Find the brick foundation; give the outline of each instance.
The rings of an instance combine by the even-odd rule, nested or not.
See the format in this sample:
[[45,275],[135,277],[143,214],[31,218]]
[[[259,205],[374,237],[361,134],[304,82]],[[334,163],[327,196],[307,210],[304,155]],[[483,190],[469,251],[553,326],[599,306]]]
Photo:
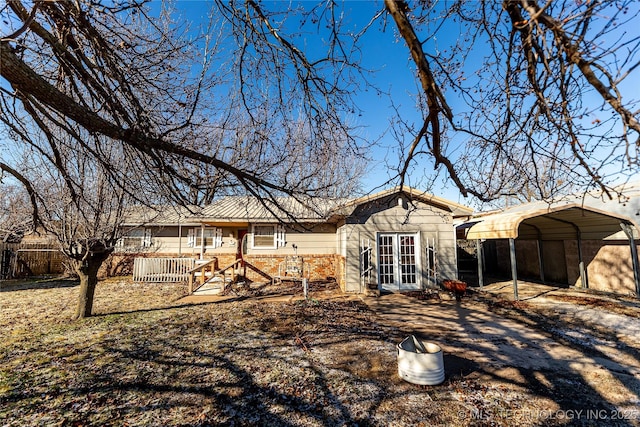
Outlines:
[[336,255],[334,257],[335,261],[336,271],[336,276],[335,276],[337,283],[340,287],[343,292],[347,291],[346,290],[346,259],[344,256]]
[[[311,281],[334,279],[340,283],[339,272],[340,267],[343,263],[337,255],[306,255],[302,257],[305,264],[305,268],[308,268],[308,276]],[[279,273],[279,267],[281,263],[285,261],[285,256],[273,255],[246,255],[244,259],[246,263],[246,276],[249,281],[263,281],[270,277],[276,277]]]
[[[302,256],[305,264],[309,271],[309,279],[313,281],[334,279],[343,289],[345,282],[345,257],[328,253],[327,255],[308,255]],[[280,264],[285,261],[285,255],[245,255],[246,268],[245,273],[247,279],[254,282],[267,281],[278,275]],[[101,276],[133,275],[133,260],[138,257],[159,257],[159,254],[151,253],[140,253],[122,254],[118,253],[111,256],[103,265],[101,269]],[[221,254],[219,255],[211,255],[205,259],[217,258],[217,268],[220,269],[232,264],[236,259],[235,254]],[[178,254],[162,254],[161,258],[177,258]]]

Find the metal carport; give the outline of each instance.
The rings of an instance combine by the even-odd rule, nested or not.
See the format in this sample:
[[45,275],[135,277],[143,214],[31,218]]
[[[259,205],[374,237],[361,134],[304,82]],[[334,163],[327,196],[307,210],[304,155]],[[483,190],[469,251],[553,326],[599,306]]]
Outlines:
[[595,240],[603,240],[623,232],[629,241],[636,289],[636,296],[640,296],[640,268],[638,262],[637,247],[635,241],[638,237],[638,225],[625,216],[599,210],[576,203],[549,204],[544,202],[534,202],[510,208],[503,212],[478,216],[459,226],[459,230],[464,234],[466,239],[478,241],[478,271],[480,287],[483,282],[482,271],[483,271],[480,240],[485,239],[509,239],[509,244],[514,293],[514,299],[518,299],[517,269],[515,251],[515,239],[519,237],[523,239],[538,240],[538,246],[541,277],[544,282],[544,267],[540,250],[540,242],[547,240],[560,240],[577,239],[579,267],[581,281],[584,287],[588,289],[588,279],[582,252],[582,241],[586,239]]

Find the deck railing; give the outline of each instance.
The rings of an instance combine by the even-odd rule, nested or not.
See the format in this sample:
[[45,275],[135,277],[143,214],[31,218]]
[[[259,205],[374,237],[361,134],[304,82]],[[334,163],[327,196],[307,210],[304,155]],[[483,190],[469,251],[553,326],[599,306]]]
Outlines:
[[156,282],[177,282],[189,280],[190,274],[190,270],[194,267],[195,261],[193,258],[134,258],[133,277],[133,281]]
[[242,261],[240,258],[231,264],[221,269],[218,269],[218,263],[216,258],[196,266],[189,271],[189,292],[193,293],[214,277],[218,276],[222,276],[223,280],[227,281],[227,271],[231,270],[228,280],[234,283],[237,279],[236,268]]

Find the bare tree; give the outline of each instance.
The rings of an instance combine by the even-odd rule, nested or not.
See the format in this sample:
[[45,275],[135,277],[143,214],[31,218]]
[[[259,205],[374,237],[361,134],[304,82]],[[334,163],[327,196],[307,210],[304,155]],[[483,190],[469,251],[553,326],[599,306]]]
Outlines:
[[[10,1],[1,11],[10,28],[0,44],[3,108],[24,111],[36,123],[44,117],[65,131],[69,123],[114,140],[149,173],[144,178],[162,188],[175,200],[206,200],[216,196],[212,189],[238,189],[268,199],[281,194],[312,195],[325,193],[339,174],[324,174],[322,179],[308,179],[306,172],[298,168],[295,174],[272,174],[273,165],[287,165],[288,139],[303,124],[305,153],[329,153],[361,157],[361,141],[350,116],[359,112],[353,96],[370,85],[361,57],[371,54],[361,42],[364,33],[394,28],[408,48],[418,89],[416,101],[419,122],[400,116],[398,132],[409,136],[398,171],[398,183],[404,183],[412,167],[426,165],[444,169],[462,193],[486,200],[510,193],[545,198],[568,185],[595,185],[608,192],[612,178],[637,173],[640,125],[631,82],[637,74],[639,39],[634,23],[639,13],[632,0],[608,1],[567,1],[505,0],[501,3],[458,0],[448,2],[384,0],[366,23],[355,29],[348,22],[347,9],[333,1],[299,5],[265,4],[251,0],[213,3],[212,18],[200,38],[188,39],[194,33],[172,21],[169,9],[152,12],[142,1],[116,4],[86,1],[70,2],[36,2],[28,7],[18,1]],[[322,37],[324,50],[307,50],[304,46],[309,37]],[[334,151],[325,148],[338,140]]]
[[[327,77],[309,67],[306,74],[290,78],[282,71],[295,69],[301,57],[288,58],[271,41],[287,47],[287,42],[269,29],[264,34],[256,27],[245,33],[266,36],[264,57],[250,69],[246,46],[236,59],[223,50],[224,40],[221,24],[212,19],[200,37],[192,38],[188,28],[174,22],[167,8],[152,12],[143,1],[129,3],[10,1],[0,8],[0,14],[9,27],[0,40],[0,73],[4,80],[0,86],[1,149],[4,153],[0,167],[22,185],[31,202],[34,226],[40,225],[58,237],[63,252],[72,259],[82,282],[77,317],[90,316],[99,267],[112,251],[119,235],[124,207],[135,202],[149,205],[153,202],[208,203],[217,195],[242,190],[265,199],[265,206],[274,207],[279,195],[288,194],[307,201],[306,196],[331,194],[352,186],[363,169],[342,168],[361,155],[348,126],[342,121],[343,94],[332,87],[315,85]],[[286,62],[274,86],[288,89],[263,91],[259,83],[273,79],[261,65],[281,63]],[[256,22],[262,30],[270,26],[256,4],[247,4],[252,12],[244,25]],[[220,62],[241,68],[237,80],[230,79]],[[229,39],[239,44],[243,36],[229,14],[232,29]],[[292,80],[305,85],[304,89],[293,87]],[[309,106],[316,97],[323,102]],[[221,4],[225,14],[232,10]],[[297,137],[295,145],[286,138]],[[231,91],[225,96],[220,87]]]
[[[8,167],[5,163],[0,164],[1,168],[22,183],[29,191],[35,224],[29,224],[56,237],[61,252],[69,258],[74,269],[80,279],[80,290],[76,318],[91,316],[98,273],[101,265],[113,251],[117,240],[121,237],[125,209],[130,205],[133,193],[144,193],[145,180],[134,178],[143,177],[136,170],[129,167],[130,163],[118,145],[111,143],[102,136],[92,136],[79,128],[74,129],[77,133],[73,136],[57,131],[47,132],[48,141],[42,141],[43,133],[29,128],[22,123],[12,122],[13,135],[21,138],[19,142],[28,147],[23,153],[36,151],[38,155],[21,156],[17,161],[20,170]],[[128,175],[132,182],[126,188],[119,184],[119,174]],[[121,162],[118,174],[114,174],[105,165]],[[99,152],[100,160],[85,151],[84,147],[91,147],[94,152]],[[83,145],[77,143],[81,138]]]
[[[277,194],[312,194],[319,189],[325,192],[330,183],[322,183],[319,188],[290,185],[272,178],[261,165],[260,155],[286,154],[281,146],[288,127],[298,118],[308,122],[311,138],[304,142],[311,146],[339,133],[342,140],[353,141],[353,137],[342,118],[345,102],[339,86],[326,81],[328,72],[318,73],[319,64],[307,64],[305,71],[289,78],[285,72],[296,68],[304,58],[272,29],[257,4],[247,3],[247,21],[242,21],[243,27],[235,22],[235,10],[219,5],[232,24],[231,38],[238,44],[242,38],[245,45],[234,65],[240,69],[238,80],[229,83],[208,72],[215,44],[207,39],[187,40],[167,14],[151,17],[144,5],[133,2],[124,6],[95,5],[90,2],[35,2],[30,11],[19,1],[10,1],[3,11],[15,28],[13,33],[3,37],[1,45],[2,75],[11,87],[3,86],[5,107],[13,108],[16,99],[32,117],[47,115],[63,128],[68,120],[94,134],[101,134],[123,144],[127,150],[136,152],[141,163],[154,172],[155,179],[175,200],[183,200],[186,188],[196,188],[223,180],[231,186],[239,186],[256,195],[268,197]],[[259,163],[233,160],[245,158],[235,152],[233,141],[208,141],[210,128],[224,129],[222,136],[233,132],[239,109],[252,132],[243,143],[249,144]],[[265,48],[255,56],[260,62],[250,63],[247,49],[251,46],[245,38],[252,35],[276,40],[257,40],[255,46]],[[212,93],[217,85],[237,85],[236,96],[217,97]],[[358,147],[352,144],[341,155],[358,155]],[[267,64],[282,64],[283,69],[266,69]],[[264,91],[259,82],[275,79]],[[197,68],[180,64],[200,64]],[[203,47],[204,52],[195,51],[196,47]],[[347,172],[340,180],[350,178]],[[283,53],[282,46],[291,48]]]
[[[19,241],[29,230],[33,229],[32,218],[32,209],[28,197],[26,197],[22,187],[16,184],[11,184],[0,177],[0,242]],[[10,182],[10,179],[5,180]]]
[[[566,1],[506,0],[502,2],[472,2],[461,0],[442,5],[430,2],[418,2],[412,10],[407,2],[385,0],[385,5],[410,50],[420,83],[424,118],[406,155],[405,166],[425,154],[434,159],[436,167],[442,163],[463,194],[472,194],[484,200],[507,194],[533,195],[537,198],[551,197],[568,184],[584,187],[592,184],[608,193],[613,179],[637,175],[640,128],[633,81],[638,77],[640,34],[637,29],[638,9],[633,1]],[[448,44],[446,34],[452,27],[460,30],[460,36]],[[456,109],[450,107],[450,99],[457,99]]]

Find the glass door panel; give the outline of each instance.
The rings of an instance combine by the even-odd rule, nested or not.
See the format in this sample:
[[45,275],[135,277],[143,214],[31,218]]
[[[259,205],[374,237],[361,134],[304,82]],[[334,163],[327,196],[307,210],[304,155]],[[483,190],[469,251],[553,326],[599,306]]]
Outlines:
[[379,282],[383,290],[397,290],[395,277],[394,242],[394,235],[385,234],[378,237],[379,270]]
[[407,285],[412,288],[418,283],[417,276],[416,260],[415,241],[415,235],[400,235],[399,240],[400,260],[399,258],[401,276],[400,279],[400,286]]
[[384,233],[378,235],[378,275],[379,285],[382,290],[394,291],[403,290],[417,290],[421,289],[421,285],[419,269],[419,253],[415,250],[419,245],[417,234]]

